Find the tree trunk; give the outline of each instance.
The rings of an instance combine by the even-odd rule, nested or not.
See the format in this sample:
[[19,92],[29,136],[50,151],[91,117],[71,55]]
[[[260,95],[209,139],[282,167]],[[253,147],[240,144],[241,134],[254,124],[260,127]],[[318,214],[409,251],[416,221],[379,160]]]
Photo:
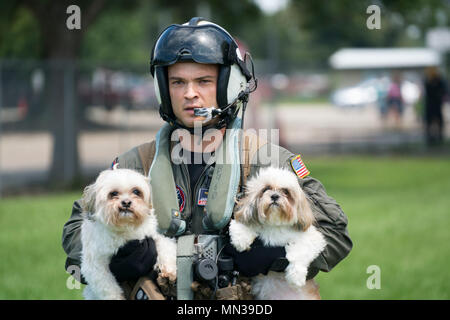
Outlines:
[[46,99],[51,116],[50,128],[53,138],[53,146],[52,163],[49,178],[50,182],[55,185],[66,185],[74,182],[80,174],[79,158],[77,138],[76,107],[77,107],[75,89],[75,64],[74,60],[62,60],[58,61],[49,61],[48,83]]
[[67,0],[51,1],[44,1],[24,0],[24,4],[33,12],[39,22],[44,51],[43,56],[47,63],[47,69],[45,102],[50,113],[50,127],[53,137],[53,145],[52,162],[49,175],[49,182],[55,186],[67,186],[80,179],[80,166],[77,137],[78,128],[76,112],[78,106],[77,101],[76,80],[77,67],[76,63],[80,50],[82,37],[87,27],[94,21],[105,6],[106,0],[80,1],[81,13],[81,29],[68,29],[66,22],[70,15],[66,11],[72,1]]
[[77,102],[76,85],[75,79],[76,71],[76,60],[81,42],[81,38],[79,31],[64,29],[54,32],[52,44],[48,49],[48,56],[49,72],[47,94],[48,108],[51,113],[51,129],[53,137],[53,146],[52,163],[49,176],[50,182],[55,185],[67,185],[72,183],[80,176],[79,155],[78,151],[77,134],[76,110],[78,106]]

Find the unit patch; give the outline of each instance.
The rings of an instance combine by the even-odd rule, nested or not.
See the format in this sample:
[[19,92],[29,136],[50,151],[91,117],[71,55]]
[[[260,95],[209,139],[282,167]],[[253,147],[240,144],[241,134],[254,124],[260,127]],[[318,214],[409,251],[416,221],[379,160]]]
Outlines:
[[112,163],[110,169],[113,170],[118,168],[119,166],[119,161],[117,156]]
[[297,175],[299,178],[303,178],[309,175],[310,173],[309,171],[304,164],[302,160],[300,155],[296,155],[295,157],[291,159],[291,165],[294,171]]
[[177,184],[176,186],[177,198],[178,198],[179,210],[181,213],[184,209],[185,205],[185,194],[181,187],[180,188]]
[[208,193],[208,189],[204,188],[200,188],[198,195],[197,204],[199,206],[205,206],[207,202]]

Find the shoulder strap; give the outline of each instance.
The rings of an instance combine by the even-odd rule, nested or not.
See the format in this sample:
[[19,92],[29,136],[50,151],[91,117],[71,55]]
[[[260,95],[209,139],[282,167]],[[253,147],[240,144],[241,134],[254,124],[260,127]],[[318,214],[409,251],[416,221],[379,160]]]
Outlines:
[[248,176],[250,175],[251,165],[250,161],[251,161],[256,153],[261,147],[268,142],[262,139],[252,130],[247,130],[243,132],[243,147],[242,145],[243,164],[242,168],[243,172],[241,184],[243,186],[245,186]]
[[[242,185],[245,185],[251,169],[250,161],[258,150],[267,142],[259,138],[254,132],[248,130],[244,131],[243,138],[244,142],[242,147],[243,157],[243,174]],[[148,174],[149,170],[154,158],[156,151],[156,145],[155,140],[138,146],[138,152],[142,165],[145,174]]]
[[142,165],[145,175],[148,175],[150,167],[153,161],[155,155],[156,149],[156,145],[155,140],[152,141],[147,143],[141,144],[143,145],[138,146],[138,152]]

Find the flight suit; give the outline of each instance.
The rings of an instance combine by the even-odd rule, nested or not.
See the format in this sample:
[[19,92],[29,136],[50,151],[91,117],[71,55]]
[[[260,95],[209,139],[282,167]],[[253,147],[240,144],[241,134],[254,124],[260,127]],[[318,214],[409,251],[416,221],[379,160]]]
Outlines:
[[[347,228],[347,218],[343,211],[336,201],[327,194],[322,183],[309,175],[297,180],[310,201],[311,207],[316,220],[318,230],[322,233],[328,243],[324,250],[311,264],[308,271],[308,279],[312,278],[320,271],[328,272],[339,262],[346,257],[351,250],[352,244]],[[173,174],[177,190],[178,202],[180,208],[181,218],[187,221],[186,232],[197,234],[208,233],[203,229],[202,220],[205,214],[204,210],[207,192],[214,169],[214,164],[206,165],[192,191],[190,186],[189,173],[186,163],[176,164],[172,163]],[[290,169],[295,173],[290,161],[297,156],[282,147],[268,143],[261,146],[249,160],[249,178],[255,175],[259,169],[270,165]],[[80,229],[82,221],[80,203],[76,200],[73,205],[71,218],[65,223],[63,230],[62,245],[67,255],[66,268],[71,265],[80,265],[81,249]],[[118,164],[119,168],[133,169],[145,175],[149,174],[148,170],[155,153],[155,140],[132,149],[119,156],[113,164]]]

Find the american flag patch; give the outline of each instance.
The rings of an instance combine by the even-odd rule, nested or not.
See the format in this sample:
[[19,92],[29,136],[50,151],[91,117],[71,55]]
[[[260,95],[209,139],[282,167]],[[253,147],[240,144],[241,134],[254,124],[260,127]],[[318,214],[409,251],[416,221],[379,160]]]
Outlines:
[[306,167],[301,159],[300,155],[298,155],[291,159],[291,165],[293,169],[299,178],[303,178],[310,174],[309,170]]
[[112,163],[110,169],[113,170],[118,168],[119,165],[119,161],[117,156]]

